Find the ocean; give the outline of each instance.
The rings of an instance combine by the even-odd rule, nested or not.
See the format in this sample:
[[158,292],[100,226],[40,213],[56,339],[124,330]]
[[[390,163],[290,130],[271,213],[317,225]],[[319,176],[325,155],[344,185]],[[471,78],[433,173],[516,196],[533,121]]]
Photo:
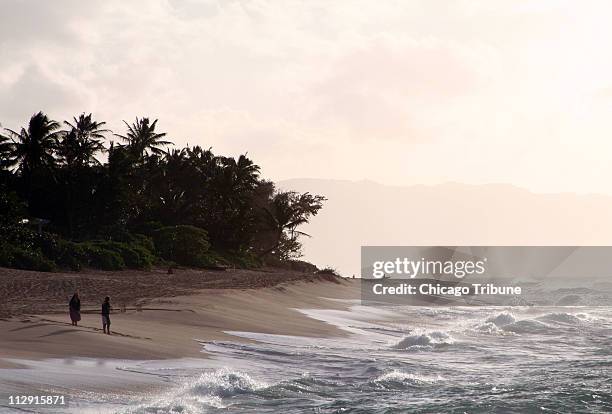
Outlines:
[[[90,373],[100,381],[113,377],[132,376],[151,379],[151,392],[126,393],[121,391],[84,393],[64,388],[64,392],[72,393],[70,404],[63,412],[94,413],[372,413],[612,413],[612,309],[608,306],[554,307],[366,307],[351,301],[347,310],[300,310],[309,316],[339,326],[348,333],[345,338],[316,338],[232,332],[244,341],[202,342],[202,348],[212,357],[203,360],[133,361],[94,367]],[[60,362],[38,368],[38,376],[64,369]],[[71,365],[71,369],[81,369],[91,361],[83,360]]]

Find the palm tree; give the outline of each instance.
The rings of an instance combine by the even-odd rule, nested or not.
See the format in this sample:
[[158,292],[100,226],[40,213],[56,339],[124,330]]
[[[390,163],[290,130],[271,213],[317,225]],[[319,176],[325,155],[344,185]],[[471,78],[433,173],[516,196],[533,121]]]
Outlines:
[[149,118],[145,117],[140,119],[136,118],[136,122],[131,125],[124,121],[123,121],[128,130],[126,135],[114,134],[123,140],[127,143],[127,147],[132,151],[132,153],[141,158],[149,152],[155,155],[160,155],[165,152],[159,146],[166,146],[173,145],[173,142],[161,140],[166,136],[166,133],[157,133],[155,130],[158,119],[156,119],[151,124]]
[[[284,242],[292,246],[292,249],[299,249],[300,246],[297,241],[299,236],[311,236],[296,229],[298,226],[308,223],[311,216],[315,216],[322,207],[325,197],[308,193],[298,194],[299,193],[288,191],[290,192],[278,192],[269,200],[269,204],[263,208],[264,216],[263,221],[267,231],[272,235],[271,239],[273,240],[272,246],[262,252],[259,257],[264,257],[280,248]],[[293,252],[280,252],[287,255]]]
[[239,185],[241,190],[247,189],[249,190],[254,188],[258,180],[259,176],[260,168],[258,165],[254,164],[252,160],[245,155],[240,155],[237,161],[233,159],[231,164],[234,171],[235,177]]
[[67,222],[69,235],[73,236],[75,228],[75,219],[78,208],[79,200],[83,200],[83,191],[86,187],[83,178],[87,167],[101,163],[95,158],[95,154],[105,149],[103,143],[105,133],[110,131],[103,129],[104,122],[97,122],[92,119],[92,114],[83,113],[77,117],[73,117],[73,122],[63,121],[69,129],[62,131],[61,139],[58,144],[57,153],[64,167],[58,176],[64,184],[65,208],[65,217]]
[[54,166],[56,162],[53,152],[57,148],[60,123],[51,120],[41,111],[31,117],[29,124],[27,129],[23,128],[18,132],[8,129],[6,129],[13,144],[13,154],[15,161],[19,163],[19,170],[23,176],[28,177],[36,170],[50,168]]
[[86,165],[99,164],[99,162],[95,157],[96,153],[104,150],[103,140],[105,139],[104,134],[111,131],[102,128],[106,122],[101,122],[93,121],[91,113],[87,115],[83,113],[78,118],[73,116],[73,122],[64,121],[64,124],[71,129],[63,131],[63,136],[58,149],[58,153],[66,165],[77,165],[81,166]]
[[0,135],[0,170],[9,168],[15,165],[17,162],[13,156],[14,150],[14,144],[10,138]]
[[219,168],[214,171],[210,176],[221,197],[228,200],[235,198],[244,198],[244,195],[255,188],[259,175],[260,168],[244,155],[240,155],[238,159],[231,157],[217,157]]

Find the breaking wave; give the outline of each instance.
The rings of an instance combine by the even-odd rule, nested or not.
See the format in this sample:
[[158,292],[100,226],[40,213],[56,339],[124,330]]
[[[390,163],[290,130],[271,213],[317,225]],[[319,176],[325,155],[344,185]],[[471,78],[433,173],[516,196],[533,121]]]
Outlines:
[[506,325],[502,327],[503,330],[513,332],[519,334],[545,334],[550,333],[553,329],[548,325],[540,321],[531,319],[525,319]]
[[152,403],[141,405],[126,413],[150,413],[191,414],[200,413],[210,408],[226,408],[222,399],[242,394],[250,393],[267,388],[268,384],[254,379],[247,374],[223,368],[218,370],[202,374],[197,378],[189,381],[177,390],[167,394]]
[[422,386],[434,384],[445,379],[440,376],[430,376],[413,374],[395,370],[383,374],[371,381],[371,385],[372,385],[378,388],[387,389],[400,389],[413,386]]
[[491,323],[498,327],[502,327],[516,322],[516,318],[515,317],[512,313],[507,312],[503,312],[493,317],[488,318],[486,321],[487,323]]
[[247,374],[230,370],[226,368],[212,372],[203,374],[191,384],[187,386],[189,392],[198,395],[210,395],[224,398],[240,394],[252,392],[269,386],[266,383],[254,380]]
[[453,344],[455,339],[446,332],[442,331],[434,331],[417,335],[411,335],[404,338],[393,347],[396,349],[406,350],[431,349],[447,345]]
[[[397,405],[399,412],[446,412],[451,403],[461,412],[477,411],[493,400],[498,401],[489,411],[508,411],[507,407],[516,407],[515,413],[543,411],[545,407],[553,412],[575,412],[584,405],[576,396],[586,395],[593,412],[609,412],[612,402],[604,391],[609,388],[604,374],[609,367],[612,316],[609,311],[592,308],[518,307],[489,308],[433,309],[427,311],[436,315],[434,320],[421,308],[401,308],[396,318],[379,325],[359,326],[363,321],[350,321],[350,328],[362,330],[349,338],[333,339],[289,337],[271,337],[257,343],[208,342],[206,350],[213,354],[215,364],[204,372],[199,368],[187,368],[188,376],[163,373],[163,379],[174,385],[167,393],[135,398],[130,402],[133,414],[231,412],[352,412],[389,412],[388,400]],[[562,392],[548,386],[542,378],[552,376],[561,380]],[[520,375],[505,375],[510,364],[515,366]],[[542,360],[541,356],[550,352],[564,356]],[[479,358],[487,369],[482,371],[473,361]],[[415,322],[414,330],[410,332],[406,320]],[[451,315],[455,317],[439,320],[438,315]],[[527,396],[517,402],[517,393]],[[233,367],[212,370],[214,366]]]
[[476,326],[475,330],[480,333],[489,334],[501,334],[505,332],[494,323],[492,322],[486,322],[477,326]]
[[477,325],[474,329],[477,333],[492,334],[553,334],[558,329],[563,326],[569,326],[578,325],[591,321],[589,315],[582,313],[577,314],[565,313],[550,313],[539,316],[532,319],[523,319],[519,320],[511,313],[505,311],[494,316],[489,317],[484,323]]

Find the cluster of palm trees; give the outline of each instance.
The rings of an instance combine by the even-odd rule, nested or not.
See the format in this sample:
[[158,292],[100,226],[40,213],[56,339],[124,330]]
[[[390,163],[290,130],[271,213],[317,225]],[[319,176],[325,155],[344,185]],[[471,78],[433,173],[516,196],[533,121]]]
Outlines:
[[[41,111],[31,117],[27,128],[21,128],[20,132],[6,128],[6,134],[0,135],[0,155],[2,162],[2,168],[11,167],[18,164],[20,173],[27,174],[39,168],[49,169],[57,164],[69,166],[99,164],[96,156],[104,151],[105,134],[111,133],[109,129],[104,129],[105,122],[98,122],[92,119],[92,114],[82,114],[70,121],[63,121],[66,129],[62,129],[59,122],[50,119]],[[130,124],[123,120],[128,130],[125,135],[113,134],[127,143],[125,147],[134,154],[141,157],[149,153],[159,155],[163,153],[162,146],[170,146],[173,142],[161,140],[167,134],[155,132],[157,121],[150,122],[149,118],[143,117]]]
[[[12,194],[26,207],[19,214],[23,217],[37,217],[49,222],[49,230],[67,238],[78,240],[107,237],[117,230],[146,233],[147,229],[157,226],[188,224],[207,230],[212,246],[218,250],[251,251],[263,256],[273,255],[283,259],[299,256],[298,228],[319,211],[324,200],[322,196],[277,191],[272,183],[260,178],[260,168],[244,154],[236,158],[215,155],[212,151],[197,146],[171,150],[173,143],[166,138],[166,134],[157,131],[157,121],[138,117],[132,124],[125,122],[126,134],[114,134],[89,114],[84,113],[60,124],[41,112],[32,116],[27,126],[19,130],[5,129],[0,134],[0,185],[3,192]],[[105,145],[109,137],[116,137],[121,142]]]

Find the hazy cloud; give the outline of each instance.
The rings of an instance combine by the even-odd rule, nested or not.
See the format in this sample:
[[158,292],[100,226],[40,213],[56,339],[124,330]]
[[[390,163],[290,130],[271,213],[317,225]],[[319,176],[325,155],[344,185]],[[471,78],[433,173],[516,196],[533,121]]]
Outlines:
[[[607,44],[612,31],[608,23],[609,5],[605,2],[582,3],[545,0],[534,2],[446,1],[299,1],[243,0],[223,1],[171,0],[97,1],[59,0],[51,2],[6,0],[0,3],[0,53],[0,123],[16,129],[40,108],[61,119],[88,110],[117,130],[122,128],[121,120],[144,115],[160,118],[160,124],[177,144],[200,144],[236,154],[247,151],[263,165],[264,175],[277,179],[301,176],[371,179],[389,183],[452,181],[478,182],[503,181],[542,190],[610,191],[603,177],[612,174],[608,155],[612,149],[609,101],[601,97],[612,82],[612,55]],[[540,168],[545,158],[548,169]]]

